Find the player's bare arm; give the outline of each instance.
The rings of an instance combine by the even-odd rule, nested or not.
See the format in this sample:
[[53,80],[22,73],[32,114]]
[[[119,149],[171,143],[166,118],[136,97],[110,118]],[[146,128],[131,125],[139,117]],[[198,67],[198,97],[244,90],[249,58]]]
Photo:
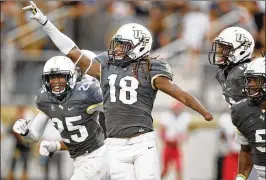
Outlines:
[[182,103],[200,113],[207,121],[211,121],[213,118],[213,117],[199,101],[194,97],[188,93],[184,91],[179,87],[175,84],[171,82],[168,78],[161,76],[160,76],[156,78],[154,82],[155,87],[162,91],[163,92],[182,102]]
[[83,72],[95,77],[99,79],[100,75],[100,63],[83,54],[81,51],[71,39],[57,29],[37,7],[34,3],[34,2],[30,1],[31,5],[27,6],[22,9],[24,11],[29,11],[33,14],[30,18],[35,20],[42,25],[45,32],[47,33],[54,43],[62,53],[66,55],[76,64],[83,70]]
[[94,60],[87,56],[83,54],[81,50],[76,46],[66,55],[72,60],[72,62],[76,64],[81,68],[83,72],[95,77],[98,79],[100,78],[100,63],[98,61]]
[[239,154],[238,171],[238,176],[244,176],[244,178],[248,177],[250,173],[253,166],[251,155],[251,150],[249,146],[250,145],[241,145],[241,150]]
[[68,150],[68,147],[64,144],[65,143],[61,141],[60,143],[61,147],[60,150]]

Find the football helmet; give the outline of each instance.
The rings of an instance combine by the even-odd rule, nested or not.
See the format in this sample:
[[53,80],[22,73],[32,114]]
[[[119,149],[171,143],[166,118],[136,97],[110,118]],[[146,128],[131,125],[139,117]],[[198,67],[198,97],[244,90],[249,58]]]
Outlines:
[[63,56],[55,56],[48,60],[45,64],[44,69],[43,67],[42,80],[43,84],[46,89],[47,92],[59,98],[71,91],[75,86],[76,82],[76,75],[75,66],[73,62],[67,57]]
[[110,43],[110,47],[108,51],[109,59],[110,60],[111,60],[114,65],[119,66],[125,67],[131,63],[148,56],[151,50],[152,44],[152,37],[150,32],[143,26],[139,24],[135,23],[128,23],[130,24],[126,24],[119,28],[115,35],[113,37]]
[[249,32],[242,28],[238,27],[230,27],[225,29],[215,38],[215,39],[212,45],[212,48],[208,55],[208,57],[210,64],[212,64],[217,65],[222,67],[231,65],[232,64],[236,64],[247,59],[250,59],[252,55],[254,48],[254,44],[255,46],[254,40],[252,36]]
[[266,99],[266,77],[265,68],[266,66],[265,61],[265,57],[261,57],[263,58],[258,58],[250,62],[247,67],[244,73],[244,91],[243,91],[246,97],[250,99],[253,102],[251,103],[259,104],[263,101],[265,101]]

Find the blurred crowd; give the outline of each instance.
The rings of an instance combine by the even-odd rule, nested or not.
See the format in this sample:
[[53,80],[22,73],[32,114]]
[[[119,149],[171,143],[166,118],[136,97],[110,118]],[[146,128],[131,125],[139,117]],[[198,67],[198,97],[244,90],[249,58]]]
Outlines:
[[[265,4],[261,1],[227,1],[223,0],[213,1],[110,1],[104,0],[98,1],[94,0],[86,1],[43,1],[37,0],[35,2],[56,26],[60,30],[73,40],[82,49],[89,49],[97,54],[108,49],[110,40],[114,33],[120,25],[131,22],[135,22],[148,27],[153,37],[153,51],[171,44],[171,42],[181,41],[181,43],[171,47],[178,55],[178,49],[185,49],[182,53],[186,55],[183,58],[175,58],[173,62],[180,62],[181,59],[185,70],[195,70],[198,62],[208,63],[207,59],[202,59],[202,54],[206,54],[210,49],[215,36],[216,36],[225,28],[229,26],[239,26],[244,28],[252,34],[256,43],[254,56],[261,56],[260,53],[265,51]],[[60,53],[48,36],[40,28],[39,24],[29,20],[30,13],[21,11],[22,7],[29,5],[27,1],[1,1],[1,50],[8,49],[9,54],[3,55],[8,58],[13,57],[14,61],[5,62],[3,58],[1,58],[1,71],[7,75],[11,71],[17,72],[22,79],[17,79],[12,75],[8,76],[9,80],[5,84],[9,83],[8,91],[17,90],[14,86],[18,85],[22,88],[21,92],[33,93],[25,89],[23,83],[24,79],[35,77],[41,67],[38,63],[30,64],[31,60],[43,61],[49,59],[51,55],[43,50],[53,50]],[[164,58],[166,55],[154,53],[155,56],[159,55]],[[33,86],[34,92],[39,84]],[[26,73],[32,68],[30,75]],[[172,67],[173,63],[168,62]],[[164,53],[169,53],[167,49]]]
[[[235,2],[222,0],[213,2],[203,1],[172,1],[162,2],[158,1],[154,2],[148,1],[99,1],[92,0],[88,1],[36,1],[37,6],[41,8],[44,13],[47,14],[62,8],[69,14],[66,17],[58,19],[57,26],[80,46],[91,50],[102,51],[108,48],[109,44],[107,43],[116,29],[122,24],[136,21],[147,26],[152,33],[154,39],[153,46],[154,50],[166,45],[176,39],[183,38],[185,42],[184,46],[187,46],[194,56],[203,50],[206,50],[205,41],[210,43],[217,34],[224,28],[228,26],[237,25],[243,27],[253,35],[256,42],[256,49],[261,50],[265,50],[265,27],[263,19],[265,18],[265,4],[261,1],[239,1]],[[25,1],[18,2],[12,1],[1,1],[1,46],[7,41],[6,34],[19,27],[25,24],[29,21],[29,14],[21,12],[21,8],[29,4]],[[23,38],[15,39],[16,44],[18,48],[23,47],[23,49],[33,48],[41,50],[55,48],[46,37],[41,41],[35,42],[24,47],[24,43]],[[236,22],[230,22],[230,12],[237,12]],[[220,18],[227,14],[228,18]],[[26,31],[24,27],[20,31]],[[18,30],[17,33],[23,33]],[[30,36],[35,36],[34,33]]]

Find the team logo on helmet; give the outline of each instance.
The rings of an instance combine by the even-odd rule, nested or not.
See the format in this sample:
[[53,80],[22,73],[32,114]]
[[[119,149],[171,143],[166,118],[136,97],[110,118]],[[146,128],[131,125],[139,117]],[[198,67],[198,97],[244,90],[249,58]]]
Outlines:
[[241,34],[237,33],[236,36],[236,41],[240,43],[241,44],[243,44],[244,49],[247,50],[252,44],[250,40],[244,35],[246,34]]
[[142,40],[144,38],[142,45],[142,46],[146,46],[146,45],[149,41],[150,40],[148,36],[144,33],[143,34],[142,30],[133,30],[134,36],[135,39]]

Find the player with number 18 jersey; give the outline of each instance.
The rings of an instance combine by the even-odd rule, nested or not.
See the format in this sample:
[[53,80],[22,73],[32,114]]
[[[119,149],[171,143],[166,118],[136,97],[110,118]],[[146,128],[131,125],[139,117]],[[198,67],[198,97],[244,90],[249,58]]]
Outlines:
[[134,68],[136,64],[131,64],[124,68],[111,65],[108,65],[108,57],[106,52],[96,57],[97,60],[101,62],[102,66],[101,83],[101,87],[103,92],[104,104],[104,111],[106,119],[107,133],[107,137],[131,137],[140,133],[149,132],[153,131],[153,121],[151,113],[156,95],[158,90],[153,85],[153,80],[159,76],[163,76],[171,80],[173,76],[169,66],[165,61],[156,59],[151,61],[151,70],[147,72],[146,69],[146,61],[139,62],[138,77],[134,77]]

